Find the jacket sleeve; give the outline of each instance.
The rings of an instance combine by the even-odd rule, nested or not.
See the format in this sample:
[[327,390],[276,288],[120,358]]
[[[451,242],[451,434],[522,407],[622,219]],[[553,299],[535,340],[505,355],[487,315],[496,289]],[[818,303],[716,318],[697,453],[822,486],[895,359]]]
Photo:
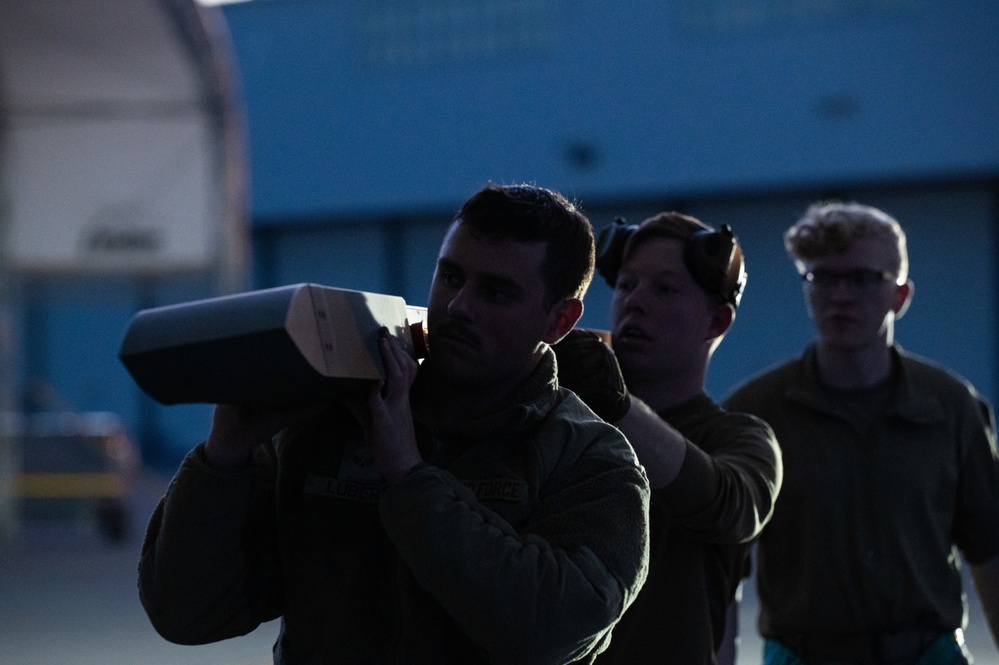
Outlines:
[[994,416],[991,405],[978,396],[977,392],[973,391],[955,409],[955,434],[959,451],[960,481],[958,488],[953,537],[956,543],[971,564],[979,564],[994,558],[999,552],[999,457]]
[[765,422],[747,414],[728,413],[722,423],[714,425],[701,436],[705,444],[695,445],[689,441],[686,455],[678,477],[668,487],[657,491],[652,510],[664,510],[672,521],[702,540],[724,544],[746,543],[757,537],[770,519],[783,479],[782,458],[775,434]]
[[447,471],[425,464],[382,493],[380,511],[388,533],[422,586],[430,591],[462,626],[471,639],[487,650],[492,663],[562,663],[592,656],[604,646],[613,625],[636,595],[647,573],[648,523],[648,483],[625,439],[615,430],[601,422],[603,436],[618,438],[632,461],[598,456],[581,458],[548,484],[530,521],[519,531],[476,500],[475,496]]
[[203,644],[249,633],[261,623],[278,617],[276,580],[269,578],[277,567],[266,565],[261,559],[275,556],[270,548],[274,540],[267,501],[256,492],[254,479],[259,467],[253,465],[237,471],[223,472],[212,469],[203,461],[200,445],[187,456],[155,510],[148,525],[139,561],[139,593],[142,604],[157,632],[167,640],[180,644]]

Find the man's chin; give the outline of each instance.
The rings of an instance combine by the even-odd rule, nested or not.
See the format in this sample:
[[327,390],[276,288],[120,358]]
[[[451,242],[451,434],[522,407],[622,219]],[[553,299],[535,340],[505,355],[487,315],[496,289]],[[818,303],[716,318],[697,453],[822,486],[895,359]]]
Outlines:
[[435,352],[438,357],[443,357],[445,359],[471,363],[476,361],[480,353],[479,346],[471,341],[451,336],[442,335],[435,337],[431,337],[430,349],[432,356]]
[[434,355],[432,351],[430,356],[424,361],[434,376],[455,386],[465,387],[480,384],[483,380],[481,364],[465,358],[458,354],[442,354]]
[[854,352],[862,350],[866,348],[870,345],[870,341],[866,340],[860,336],[847,334],[826,334],[821,336],[821,341],[824,346],[829,349],[834,349],[840,352]]
[[626,366],[638,369],[647,363],[648,356],[643,345],[632,340],[614,344],[614,352],[622,369]]

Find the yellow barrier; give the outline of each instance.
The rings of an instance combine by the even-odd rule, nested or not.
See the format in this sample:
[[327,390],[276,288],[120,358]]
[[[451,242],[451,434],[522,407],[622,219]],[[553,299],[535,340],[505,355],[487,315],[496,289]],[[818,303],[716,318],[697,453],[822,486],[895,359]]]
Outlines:
[[22,473],[17,477],[15,492],[19,498],[72,498],[95,497],[120,497],[126,494],[125,482],[119,474],[111,472],[100,472],[96,473]]

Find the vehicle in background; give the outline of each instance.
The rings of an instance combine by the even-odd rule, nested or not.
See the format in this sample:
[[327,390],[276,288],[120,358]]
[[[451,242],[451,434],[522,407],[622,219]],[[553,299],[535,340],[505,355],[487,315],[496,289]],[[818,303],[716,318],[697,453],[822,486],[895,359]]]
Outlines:
[[18,520],[63,519],[87,518],[94,521],[100,532],[108,541],[119,543],[127,538],[131,521],[128,494],[140,468],[140,458],[138,448],[117,414],[110,412],[38,412],[34,413],[7,413],[0,416],[0,434],[10,442],[15,464],[14,483],[15,510]]

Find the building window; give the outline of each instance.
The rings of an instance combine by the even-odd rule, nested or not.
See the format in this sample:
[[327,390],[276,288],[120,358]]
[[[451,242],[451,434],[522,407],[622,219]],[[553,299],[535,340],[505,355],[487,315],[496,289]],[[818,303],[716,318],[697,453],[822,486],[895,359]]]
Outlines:
[[675,0],[679,26],[686,31],[701,33],[717,33],[778,28],[794,28],[812,24],[820,25],[873,17],[891,16],[911,11],[926,0]]
[[530,56],[550,51],[555,41],[555,0],[367,0],[360,9],[359,34],[359,60],[368,70],[416,69],[457,62],[498,60]]

